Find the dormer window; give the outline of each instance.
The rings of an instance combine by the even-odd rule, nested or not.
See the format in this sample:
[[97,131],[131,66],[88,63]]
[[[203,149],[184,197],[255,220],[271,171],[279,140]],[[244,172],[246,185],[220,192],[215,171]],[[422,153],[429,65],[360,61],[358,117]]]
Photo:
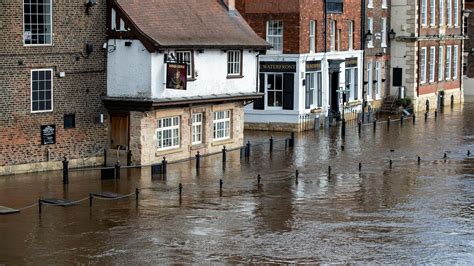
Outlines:
[[24,0],[24,20],[23,39],[25,45],[52,45],[52,0]]

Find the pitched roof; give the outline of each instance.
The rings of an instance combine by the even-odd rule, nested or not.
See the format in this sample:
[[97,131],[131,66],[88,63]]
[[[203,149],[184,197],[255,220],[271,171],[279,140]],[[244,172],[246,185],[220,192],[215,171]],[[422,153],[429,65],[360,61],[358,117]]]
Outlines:
[[240,47],[267,48],[271,46],[256,34],[237,11],[228,11],[227,7],[223,4],[221,0],[115,0],[116,5],[128,18],[131,21],[141,34],[145,36],[158,46],[167,47]]

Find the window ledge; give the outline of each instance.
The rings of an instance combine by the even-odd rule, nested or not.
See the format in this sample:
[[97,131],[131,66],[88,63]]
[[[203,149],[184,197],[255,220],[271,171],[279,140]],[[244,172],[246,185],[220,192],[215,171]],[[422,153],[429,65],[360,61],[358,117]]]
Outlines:
[[227,75],[227,79],[237,79],[244,78],[244,76],[242,75]]
[[187,81],[192,82],[198,80],[195,78],[187,78]]
[[180,147],[179,148],[165,149],[161,149],[163,150],[157,149],[155,155],[157,157],[159,157],[165,155],[177,153],[184,152],[184,148]]
[[211,143],[211,146],[221,146],[225,144],[229,144],[234,142],[235,141],[231,138],[227,139],[221,140],[217,140]]
[[54,111],[52,110],[44,110],[42,111],[31,111],[31,114],[44,114],[51,113]]
[[190,147],[190,150],[196,150],[201,149],[207,147],[207,145],[203,143],[199,143],[201,144],[195,144]]

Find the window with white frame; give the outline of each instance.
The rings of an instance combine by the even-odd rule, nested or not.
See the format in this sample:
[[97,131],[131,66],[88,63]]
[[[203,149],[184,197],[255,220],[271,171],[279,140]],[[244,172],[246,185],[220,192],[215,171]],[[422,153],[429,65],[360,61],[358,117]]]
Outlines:
[[[373,18],[371,17],[369,17],[367,21],[368,23],[368,30],[373,34],[374,34],[373,27]],[[372,39],[368,41],[367,45],[369,48],[373,48],[374,47],[373,42],[373,37]]]
[[380,61],[376,61],[375,66],[376,87],[375,96],[376,99],[380,99],[381,94],[382,82],[382,69]]
[[446,0],[446,6],[447,20],[447,24],[448,26],[452,26],[452,0]]
[[24,13],[23,11],[24,17],[23,39],[25,45],[52,45],[52,0],[24,0],[23,3]]
[[157,139],[157,145],[159,150],[166,150],[170,149],[179,148],[180,144],[180,119],[179,115],[174,117],[162,118],[158,120]]
[[444,0],[439,0],[439,24],[440,26],[444,25],[445,21],[444,22],[445,17],[444,8]]
[[386,17],[382,17],[381,22],[381,45],[382,47],[386,47],[387,45],[387,19]]
[[336,47],[336,22],[333,20],[331,20],[330,23],[330,49],[331,51],[335,51]]
[[434,47],[430,47],[430,65],[429,78],[429,82],[434,82],[435,80],[435,73],[436,61],[435,63],[436,57],[436,47],[432,46]]
[[283,50],[283,22],[279,20],[272,20],[267,22],[267,42],[271,44],[273,48],[270,48],[270,51],[276,52],[280,52],[280,54]]
[[192,51],[176,51],[176,58],[178,62],[187,64],[186,65],[186,70],[188,79],[189,78],[193,78],[193,64],[192,59],[193,61]]
[[426,72],[427,60],[427,56],[426,51],[427,51],[426,47],[422,47],[420,51],[420,68],[419,72],[420,78],[420,83],[426,83]]
[[202,136],[203,114],[201,113],[193,113],[192,116],[192,145],[201,144],[202,142]]
[[438,81],[440,81],[444,79],[444,47],[440,46],[439,45],[438,54]]
[[421,3],[421,24],[424,26],[428,25],[427,24],[427,0],[422,0]]
[[372,62],[368,62],[367,67],[367,82],[368,80],[367,88],[367,99],[372,99],[372,93],[373,83],[373,79],[372,72],[373,64]]
[[53,69],[40,69],[36,70],[31,70],[31,110],[33,113],[38,112],[48,112],[53,110]]
[[309,72],[307,73],[306,74],[306,87],[305,85],[306,90],[305,97],[305,107],[306,109],[310,109],[314,104],[314,94],[316,87],[316,72]]
[[387,0],[382,0],[382,8],[387,8],[388,7],[387,4]]
[[357,100],[358,98],[358,68],[356,67],[345,68],[345,79],[346,89],[349,89],[350,91],[348,95],[349,102],[350,101]]
[[354,22],[352,21],[348,21],[348,46],[349,50],[353,50],[354,39],[353,35],[354,31]]
[[323,72],[320,71],[316,72],[316,106],[318,107],[322,107],[323,103],[323,92],[322,77],[322,73]]
[[228,61],[227,68],[227,74],[230,76],[239,76],[241,75],[242,63],[242,52],[239,50],[231,50],[227,52]]
[[458,77],[458,68],[459,70],[458,62],[459,50],[459,46],[455,45],[457,46],[453,46],[453,73],[452,77],[453,79],[457,79]]
[[316,50],[316,23],[314,20],[310,20],[309,31],[309,49],[310,53],[314,53]]
[[229,110],[223,110],[225,111],[220,111],[214,112],[214,118],[213,122],[214,132],[214,140],[222,140],[229,139],[230,137],[230,131],[231,115],[231,111]]
[[368,0],[368,8],[373,8],[373,0]]
[[451,59],[452,53],[452,48],[451,46],[447,46],[446,49],[446,61],[445,76],[446,80],[450,80],[451,78],[451,70],[452,66],[451,63],[452,57]]
[[435,26],[436,22],[436,0],[430,0],[430,26]]
[[454,26],[459,26],[459,0],[454,0],[454,7],[453,5],[454,11]]

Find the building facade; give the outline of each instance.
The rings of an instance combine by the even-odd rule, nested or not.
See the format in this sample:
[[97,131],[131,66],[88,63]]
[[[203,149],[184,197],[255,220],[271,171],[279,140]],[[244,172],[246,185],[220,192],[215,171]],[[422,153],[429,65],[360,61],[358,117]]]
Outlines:
[[[198,153],[207,154],[221,151],[224,146],[229,149],[242,147],[243,143],[244,104],[262,97],[257,91],[257,55],[270,46],[252,30],[236,10],[233,1],[222,1],[208,0],[202,1],[142,0],[138,6],[134,1],[120,0],[110,0],[107,11],[108,17],[108,61],[107,94],[103,99],[111,117],[110,122],[110,149],[125,149],[131,152],[132,163],[138,165],[148,165],[161,162],[164,156],[168,160],[175,160],[193,157]],[[194,12],[182,12],[190,9]]]
[[95,1],[88,6],[84,1],[48,0],[13,0],[0,2],[0,170],[0,174],[18,173],[62,168],[61,160],[65,157],[69,159],[71,167],[102,164],[102,152],[106,144],[107,133],[105,110],[100,98],[106,91],[106,51],[101,48],[105,42],[106,0]]
[[391,93],[395,94],[400,88],[404,89],[407,97],[413,99],[415,113],[442,108],[445,105],[449,105],[452,98],[455,103],[459,103],[463,100],[461,71],[462,67],[463,36],[462,27],[462,10],[464,10],[464,0],[419,0],[415,1],[399,0],[391,0],[391,23],[397,34],[396,40],[391,42],[392,48],[391,60],[393,85]]
[[466,101],[469,97],[470,102],[474,100],[474,15],[471,14],[474,10],[474,0],[465,0],[465,10],[463,18],[464,23],[463,26],[463,30],[464,36],[468,37],[465,41],[464,45],[463,58],[463,75],[464,95],[467,96]]
[[354,0],[349,1],[333,0],[324,1],[316,0],[292,0],[288,1],[270,0],[236,0],[236,7],[254,30],[273,47],[265,54],[259,56],[259,91],[265,95],[263,99],[256,101],[245,109],[246,129],[294,131],[313,129],[315,118],[322,122],[324,117],[333,117],[342,118],[343,114],[361,108],[362,91],[363,55],[361,44],[361,2]]

